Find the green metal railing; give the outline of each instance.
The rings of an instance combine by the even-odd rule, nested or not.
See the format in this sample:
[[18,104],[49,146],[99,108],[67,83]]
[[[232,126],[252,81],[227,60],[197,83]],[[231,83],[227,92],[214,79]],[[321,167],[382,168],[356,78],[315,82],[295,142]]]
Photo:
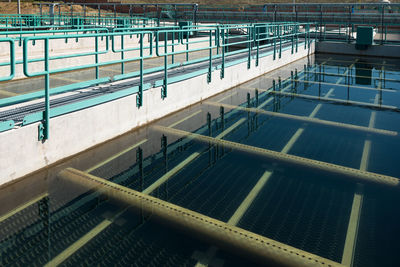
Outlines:
[[114,17],[90,15],[81,16],[61,15],[26,15],[2,14],[0,17],[0,29],[13,31],[18,30],[36,30],[52,28],[60,28],[64,29],[69,28],[79,28],[102,27],[107,27],[111,28],[116,27],[144,27],[159,26],[160,24],[159,20],[155,18],[122,16],[118,17]]
[[[44,90],[8,98],[0,99],[0,106],[6,106],[39,98],[44,98],[44,112],[36,112],[25,116],[22,122],[22,126],[36,122],[43,122],[39,126],[39,140],[47,140],[50,136],[50,118],[106,102],[129,95],[136,94],[136,104],[139,109],[143,104],[143,92],[153,87],[162,87],[161,94],[162,99],[166,98],[168,85],[203,74],[207,74],[207,81],[211,83],[212,71],[221,69],[221,79],[224,78],[224,71],[226,67],[248,61],[247,67],[250,68],[252,59],[258,66],[259,58],[273,54],[273,60],[281,56],[283,50],[290,49],[292,53],[297,51],[299,44],[299,38],[304,39],[304,47],[309,48],[312,41],[310,37],[310,24],[259,24],[237,25],[217,25],[204,27],[194,26],[159,28],[148,28],[136,29],[128,28],[114,29],[111,33],[100,29],[94,33],[81,33],[61,32],[57,34],[32,36],[18,35],[18,40],[23,39],[23,57],[21,63],[15,60],[15,43],[13,38],[0,38],[0,42],[10,43],[10,61],[2,64],[10,66],[10,76],[0,77],[2,81],[14,79],[15,71],[15,64],[22,64],[24,75],[28,77],[44,77]],[[113,80],[118,80],[137,77],[140,83],[135,86],[66,105],[50,108],[50,95],[61,93]],[[51,87],[50,76],[57,73],[82,70],[95,69],[95,80],[77,83],[55,88]],[[53,55],[50,50],[52,42],[65,39],[67,43],[68,39],[87,39],[93,42],[91,51],[79,52],[69,51],[66,43],[65,52],[61,55]],[[184,65],[196,64],[201,62],[205,67],[185,74],[169,77],[169,70]],[[100,77],[99,72],[101,67],[107,66],[121,64],[121,72],[113,77]],[[93,58],[93,62],[85,62],[70,66],[54,67],[52,62],[65,60],[84,58]],[[154,56],[164,57],[164,66],[144,69],[144,61]],[[144,84],[144,75],[162,71],[164,74],[163,78],[152,84]],[[34,58],[30,53],[33,43],[43,43],[42,56]],[[140,70],[127,73],[125,66],[129,62],[137,62]],[[208,56],[192,60],[188,59],[190,54],[196,53],[207,50]],[[43,62],[43,68],[35,71],[30,71],[30,64]],[[244,52],[245,57],[240,57],[227,64],[226,59]],[[100,60],[100,55],[111,54],[115,55],[111,60]],[[0,131],[10,129],[14,126],[14,122],[7,122]],[[180,62],[175,62],[175,57],[180,54],[185,54],[185,59]],[[270,48],[270,50],[262,53],[264,48]],[[136,37],[134,42],[126,41]],[[216,59],[220,60],[218,64],[214,63]]]

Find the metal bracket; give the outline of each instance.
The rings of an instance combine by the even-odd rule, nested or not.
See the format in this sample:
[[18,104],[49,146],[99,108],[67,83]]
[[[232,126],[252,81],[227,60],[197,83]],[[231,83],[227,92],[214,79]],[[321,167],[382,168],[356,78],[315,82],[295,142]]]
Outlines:
[[207,83],[210,83],[212,79],[211,78],[211,70],[210,68],[207,74]]
[[45,128],[43,123],[40,123],[38,126],[38,141],[43,141],[45,138],[44,130]]
[[167,88],[168,86],[166,82],[165,81],[164,79],[164,84],[162,85],[161,92],[161,98],[164,99],[167,97]]
[[139,109],[143,104],[143,90],[142,92],[143,88],[142,90],[143,87],[139,86],[142,88],[140,88],[138,93],[136,97],[136,105]]

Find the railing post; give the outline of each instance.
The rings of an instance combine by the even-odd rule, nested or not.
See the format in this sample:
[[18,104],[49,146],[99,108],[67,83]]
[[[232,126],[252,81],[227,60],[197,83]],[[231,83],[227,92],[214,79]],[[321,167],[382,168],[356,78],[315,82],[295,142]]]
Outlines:
[[212,29],[210,29],[209,32],[209,64],[207,78],[207,82],[210,83],[212,78],[211,79],[212,69]]
[[[96,63],[95,72],[95,78],[98,79],[99,79],[99,57],[98,53],[99,51],[98,36],[96,36],[95,39],[95,65]],[[106,38],[108,38],[107,36]]]
[[381,6],[382,10],[381,8],[381,45],[383,45],[384,41],[384,36],[383,38],[384,34],[384,11],[385,7],[383,3]]
[[168,40],[168,32],[164,32],[164,76],[163,85],[161,91],[161,98],[163,99],[167,97],[168,78],[168,44],[167,46]]
[[50,94],[50,88],[49,59],[49,39],[45,37],[45,43],[44,50],[45,56],[44,54],[45,72],[45,99],[44,124],[44,132],[42,137],[44,137],[41,139],[40,137],[38,138],[42,140],[46,140],[49,139],[50,135],[49,136],[50,128],[49,130],[50,124],[49,122],[50,118],[50,98],[49,100]]
[[274,47],[273,52],[273,60],[277,59],[276,58],[276,40],[277,36],[276,38],[277,32],[277,27],[275,24],[274,28],[273,43]]
[[[259,50],[260,34],[260,30],[259,26],[257,29],[255,26],[255,37],[257,46],[256,61],[256,66],[260,65],[259,64]],[[264,25],[263,27],[265,27]]]
[[174,46],[175,40],[174,42],[175,38],[175,32],[172,32],[172,37],[171,35],[172,41],[172,45],[171,49],[172,53],[171,58],[171,64],[174,64],[175,62],[174,58],[175,44]]
[[282,26],[279,26],[279,32],[278,30],[279,38],[280,45],[279,50],[279,58],[281,58],[282,50],[282,31],[281,33],[282,29]]
[[[320,24],[322,28],[323,23],[322,16],[323,16],[322,13],[322,5],[320,5]],[[320,39],[321,41],[322,34],[320,30]],[[324,29],[325,31],[325,27],[324,25]]]
[[252,38],[252,27],[248,26],[247,28],[248,40],[248,56],[247,69],[250,69],[251,65],[251,50],[253,41]]
[[143,33],[140,33],[140,78],[139,91],[136,100],[136,104],[139,109],[143,104]]
[[[125,72],[125,62],[123,61],[124,59],[124,36],[125,35],[121,34],[121,61],[122,59],[121,66],[121,74],[124,74]],[[115,36],[112,37],[115,38]]]
[[225,29],[223,29],[221,30],[222,40],[222,57],[221,68],[220,77],[221,79],[224,78],[225,61],[225,48],[226,50],[225,45]]

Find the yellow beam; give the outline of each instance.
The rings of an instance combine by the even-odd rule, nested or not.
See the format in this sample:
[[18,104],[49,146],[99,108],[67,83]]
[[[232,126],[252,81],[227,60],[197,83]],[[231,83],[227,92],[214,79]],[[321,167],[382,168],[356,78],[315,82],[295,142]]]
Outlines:
[[[356,245],[360,216],[361,216],[363,197],[363,185],[358,184],[353,199],[352,207],[351,211],[347,230],[346,235],[344,248],[342,256],[342,264],[346,266],[352,266]],[[361,171],[367,171],[370,157],[371,145],[371,139],[366,139],[364,143],[362,155],[361,157],[360,168]],[[375,127],[376,115],[376,111],[372,111],[371,114],[368,127],[373,128]],[[375,95],[374,103],[378,104],[379,100],[379,93]],[[381,88],[382,80],[379,81],[378,88]],[[382,72],[379,74],[381,79],[384,67],[382,67]]]
[[85,172],[89,173],[96,169],[97,169],[115,159],[126,153],[139,146],[148,141],[145,139],[137,143],[117,153],[101,162],[90,168],[85,171]]
[[[143,189],[143,193],[148,194],[152,193],[155,190],[160,186],[167,181],[176,174],[182,169],[196,159],[202,153],[198,152],[195,152],[192,154],[176,166],[161,177],[155,182],[144,190]],[[228,128],[218,135],[215,139],[221,139],[232,131],[244,122],[246,119],[242,118],[234,124]]]
[[169,125],[168,127],[172,128],[181,123],[193,117],[202,112],[202,110],[199,110],[186,117],[176,122]]
[[144,194],[149,194],[151,193],[164,183],[170,179],[170,178],[176,174],[187,165],[197,158],[200,154],[199,152],[195,152],[192,154],[184,160],[179,164],[169,171],[155,182],[148,187],[144,190],[143,191]]
[[[335,73],[329,72],[323,72],[307,71],[309,73],[316,74],[320,74],[328,76],[334,76],[345,77],[348,75],[344,73],[342,74]],[[352,76],[352,77],[365,78],[366,78],[377,79],[371,76],[353,75]],[[393,79],[387,78],[386,81],[395,82],[400,82],[400,80]],[[377,78],[380,79],[382,78]]]
[[355,180],[354,181],[381,184],[386,186],[399,188],[399,179],[394,177],[384,175],[360,170],[338,165],[306,158],[287,154],[262,148],[247,145],[225,140],[218,139],[211,137],[166,127],[155,125],[152,129],[165,133],[196,139],[203,142],[221,145],[240,151],[258,155],[265,157],[269,159],[291,164],[293,164],[308,168],[317,169],[331,173],[338,174],[338,177],[348,177]]
[[231,225],[237,225],[237,224],[243,216],[252,203],[259,193],[262,190],[272,174],[272,172],[268,171],[266,171],[261,177],[256,184],[249,193],[231,217],[227,223]]
[[[344,60],[340,60],[332,59],[327,62],[341,62],[348,63],[352,63],[355,61]],[[363,63],[365,64],[376,65],[391,66],[395,66],[395,64],[379,63]]]
[[2,215],[0,218],[0,223],[11,217],[16,214],[28,207],[36,203],[45,197],[49,196],[48,195],[48,193],[44,193],[29,201],[19,206],[6,214]]
[[[397,90],[385,89],[379,89],[370,87],[360,86],[351,85],[343,84],[339,84],[338,82],[334,83],[323,82],[319,81],[307,81],[303,79],[305,78],[301,78],[299,79],[293,79],[294,82],[301,82],[311,84],[321,84],[325,85],[341,87],[350,88],[355,88],[365,90],[379,91],[395,93],[396,91]],[[259,89],[268,90],[265,88],[261,88]],[[273,78],[269,78],[267,79],[271,79]]]
[[329,98],[316,96],[300,94],[293,93],[289,93],[277,91],[270,91],[270,93],[278,95],[307,99],[323,101],[329,102],[333,102],[343,104],[355,105],[359,106],[368,107],[386,110],[391,110],[395,111],[399,110],[399,108],[395,106],[383,105],[373,103],[359,102],[360,101],[345,100],[333,98]]
[[311,123],[329,126],[342,128],[351,130],[355,130],[369,133],[385,135],[393,136],[397,136],[398,134],[397,132],[393,131],[372,128],[343,123],[336,122],[307,117],[305,116],[301,116],[281,113],[263,110],[256,108],[247,108],[245,107],[226,104],[211,102],[206,102],[206,104],[216,106],[223,106],[227,108],[233,109],[237,109],[245,111],[257,113],[275,117],[286,119],[294,120],[307,123]]

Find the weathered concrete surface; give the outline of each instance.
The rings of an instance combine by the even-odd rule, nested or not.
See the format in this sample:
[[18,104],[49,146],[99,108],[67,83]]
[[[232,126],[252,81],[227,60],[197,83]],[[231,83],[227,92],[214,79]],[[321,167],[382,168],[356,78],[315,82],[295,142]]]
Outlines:
[[38,141],[38,123],[33,124],[6,132],[0,133],[0,184],[8,182],[42,168],[120,135],[134,128],[141,126],[191,105],[233,87],[313,53],[315,49],[314,42],[309,50],[300,45],[298,52],[292,55],[290,49],[283,51],[280,59],[273,60],[271,55],[260,59],[259,66],[255,67],[255,60],[251,63],[251,68],[247,70],[247,61],[225,69],[225,78],[220,80],[220,70],[213,71],[211,83],[207,83],[207,74],[199,76],[177,83],[168,86],[168,98],[161,100],[160,86],[144,92],[143,105],[139,110],[136,106],[136,95],[129,96],[97,106],[54,118],[50,122],[50,139],[43,143]]
[[332,42],[316,42],[316,53],[323,53],[340,54],[358,56],[363,56],[386,57],[391,57],[400,58],[400,45],[390,45],[386,44],[384,45],[380,45],[376,44],[369,47],[365,50],[357,50],[354,43]]

